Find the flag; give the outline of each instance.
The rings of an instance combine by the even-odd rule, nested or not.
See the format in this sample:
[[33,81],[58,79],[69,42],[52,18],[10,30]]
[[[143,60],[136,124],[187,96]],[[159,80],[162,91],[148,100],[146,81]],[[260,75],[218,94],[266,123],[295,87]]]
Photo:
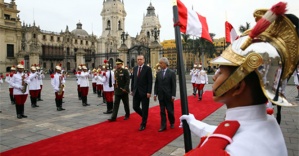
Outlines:
[[191,9],[187,9],[183,3],[179,0],[177,0],[178,13],[179,17],[179,21],[180,31],[183,33],[194,36],[203,38],[211,42],[212,42],[212,40],[209,33],[208,28],[207,22],[205,17],[200,15],[195,11]]
[[225,34],[226,38],[225,39],[227,43],[231,43],[237,39],[239,38],[239,37],[236,32],[232,25],[228,22],[226,20],[225,25]]

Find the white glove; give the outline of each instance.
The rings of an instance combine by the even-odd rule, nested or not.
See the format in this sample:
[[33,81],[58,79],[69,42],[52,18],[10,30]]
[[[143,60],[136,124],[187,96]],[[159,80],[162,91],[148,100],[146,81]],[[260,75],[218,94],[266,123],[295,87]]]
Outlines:
[[180,126],[181,128],[183,124],[182,121],[182,120],[186,120],[188,124],[191,131],[191,132],[200,137],[208,135],[208,134],[212,134],[216,128],[216,126],[209,125],[201,121],[195,119],[194,115],[192,114],[188,114],[190,115],[182,115],[180,118],[181,124],[180,122]]
[[196,120],[193,114],[190,113],[189,115],[182,115],[180,118],[181,123],[180,121],[180,127],[182,127],[182,120],[186,120],[189,125],[191,124],[189,123],[193,120]]

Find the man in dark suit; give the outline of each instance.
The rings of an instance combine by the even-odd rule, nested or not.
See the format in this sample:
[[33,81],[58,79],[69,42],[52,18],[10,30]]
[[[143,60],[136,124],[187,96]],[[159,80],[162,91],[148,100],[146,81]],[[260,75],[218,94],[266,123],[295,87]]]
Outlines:
[[[149,104],[149,98],[151,97],[152,87],[152,71],[150,67],[145,65],[144,66],[145,59],[143,55],[138,55],[137,58],[137,62],[138,66],[134,67],[133,70],[133,74],[131,86],[131,90],[133,97],[133,108],[137,114],[138,114],[142,117],[142,121],[139,130],[141,131],[145,129],[147,123]],[[142,105],[142,110],[140,107],[140,102]]]
[[171,128],[174,128],[175,117],[174,116],[174,101],[176,94],[176,77],[175,72],[167,68],[169,64],[169,60],[165,57],[163,57],[159,60],[159,64],[161,69],[162,70],[157,73],[155,82],[154,91],[154,98],[155,102],[158,95],[160,110],[161,121],[161,125],[159,131],[160,132],[161,132],[167,129],[166,126],[167,121],[166,118],[166,114],[165,109],[167,110],[168,118],[170,125]]

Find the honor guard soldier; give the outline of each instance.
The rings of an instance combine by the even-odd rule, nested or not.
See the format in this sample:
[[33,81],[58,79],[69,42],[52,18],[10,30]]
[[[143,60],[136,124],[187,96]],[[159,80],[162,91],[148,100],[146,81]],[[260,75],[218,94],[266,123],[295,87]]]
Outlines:
[[92,83],[93,93],[96,94],[97,94],[96,86],[96,82],[95,78],[97,74],[97,69],[94,68],[92,71]]
[[60,64],[55,67],[55,73],[50,75],[51,79],[51,84],[54,90],[55,96],[55,101],[57,109],[57,111],[61,111],[65,110],[62,106],[62,100],[64,93],[65,77],[61,72],[61,64]]
[[191,82],[193,89],[193,95],[196,96],[197,89],[196,82],[195,84],[196,80],[196,75],[198,71],[196,68],[198,67],[196,66],[198,65],[194,64],[193,69],[190,70]]
[[[286,3],[279,2],[269,10],[265,9],[255,10],[254,17],[257,22],[256,26],[251,30],[245,32],[228,47],[224,50],[220,56],[210,61],[211,64],[220,64],[219,71],[213,78],[214,82],[212,88],[214,101],[220,102],[225,104],[227,108],[225,117],[225,121],[216,126],[209,125],[201,121],[195,119],[192,114],[182,116],[180,120],[186,120],[191,131],[198,136],[202,137],[200,145],[186,154],[188,156],[198,155],[219,156],[229,155],[234,156],[287,156],[288,153],[282,132],[274,116],[266,114],[266,104],[269,100],[275,105],[291,107],[297,104],[291,103],[283,96],[279,92],[280,85],[276,85],[273,92],[272,85],[264,85],[263,79],[265,75],[270,84],[274,83],[275,70],[280,66],[278,62],[282,62],[282,66],[280,76],[278,82],[282,82],[290,77],[293,73],[299,60],[299,26],[299,18],[291,14],[284,14],[286,10]],[[266,62],[269,66],[268,71],[261,73],[259,70]]]
[[196,79],[195,84],[196,84],[198,92],[198,100],[201,101],[202,99],[203,90],[206,83],[207,85],[208,83],[208,76],[206,71],[202,69],[202,65],[199,64],[198,66],[198,70],[196,74],[195,73]]
[[[103,103],[106,103],[106,98],[104,94],[105,92],[104,91],[103,82],[99,79],[97,79],[101,82],[98,82],[102,85],[100,86],[102,90],[101,91],[102,93]],[[104,75],[103,74],[107,72],[107,67],[105,63],[102,67],[101,74],[99,75],[100,77]]]
[[81,97],[82,101],[82,105],[85,106],[89,106],[89,104],[87,104],[87,97],[89,89],[89,78],[91,78],[91,74],[90,71],[87,71],[87,67],[84,65],[83,64],[82,69],[83,71],[78,75],[80,83]]
[[43,101],[41,98],[41,93],[43,86],[43,80],[45,77],[45,75],[43,69],[41,69],[40,65],[37,65],[36,67],[38,74],[39,72],[40,78],[40,89],[37,99],[37,101]]
[[105,98],[107,105],[107,111],[102,113],[106,114],[111,114],[113,111],[113,104],[114,86],[115,81],[114,78],[114,73],[109,64],[109,67],[107,63],[109,61],[105,60],[104,61],[105,65],[108,70],[105,70],[107,71],[103,73],[103,76],[100,76],[98,77],[103,84],[103,90]]
[[103,73],[100,68],[98,68],[96,74],[95,78],[96,82],[96,85],[98,97],[102,97],[103,84],[100,80],[99,77],[102,76],[102,72]]
[[5,83],[6,81],[9,85],[9,94],[11,102],[11,104],[15,104],[15,102],[13,94],[13,88],[10,83],[10,80],[16,72],[16,70],[15,66],[12,66],[10,70],[10,73],[7,73],[5,79]]
[[30,82],[29,86],[29,90],[31,102],[31,106],[34,107],[32,108],[39,107],[37,104],[37,99],[40,89],[40,76],[38,72],[36,72],[36,65],[32,65],[30,69],[31,69],[31,72],[29,74],[29,78]]
[[130,114],[129,103],[129,88],[130,80],[129,73],[127,69],[122,68],[123,64],[123,61],[120,59],[116,59],[116,69],[114,74],[115,80],[114,90],[115,98],[115,102],[113,108],[113,112],[110,119],[107,120],[112,121],[116,121],[117,116],[119,108],[120,102],[121,99],[124,105],[125,113],[124,121],[125,120],[129,119]]
[[25,116],[24,113],[24,105],[26,101],[28,94],[28,86],[27,86],[30,82],[29,78],[27,74],[28,73],[24,73],[24,61],[21,61],[17,66],[17,73],[13,75],[10,81],[10,84],[13,88],[13,92],[15,101],[17,117],[19,119],[23,118],[27,118],[26,114]]
[[79,76],[81,73],[82,69],[82,65],[79,65],[78,67],[78,71],[75,73],[77,85],[77,89],[78,97],[79,100],[82,100],[81,97],[80,80]]

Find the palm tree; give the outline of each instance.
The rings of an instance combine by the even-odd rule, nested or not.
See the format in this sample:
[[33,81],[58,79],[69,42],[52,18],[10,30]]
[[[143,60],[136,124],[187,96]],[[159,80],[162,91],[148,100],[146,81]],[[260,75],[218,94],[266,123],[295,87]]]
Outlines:
[[246,25],[245,26],[241,25],[240,24],[239,31],[240,33],[244,33],[246,30],[250,29],[250,23],[246,22]]

